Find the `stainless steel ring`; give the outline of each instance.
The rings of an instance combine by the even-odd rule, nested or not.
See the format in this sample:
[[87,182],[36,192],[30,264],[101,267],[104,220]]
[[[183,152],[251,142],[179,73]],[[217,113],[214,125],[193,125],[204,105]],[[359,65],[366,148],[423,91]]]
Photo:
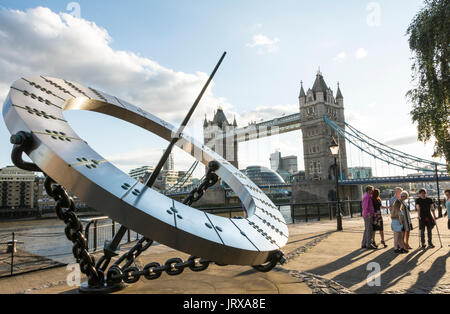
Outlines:
[[[40,76],[20,79],[13,83],[3,107],[3,117],[11,135],[20,131],[31,132],[34,144],[29,153],[31,160],[53,179],[91,206],[127,227],[147,237],[180,251],[222,264],[251,265],[258,265],[266,262],[270,253],[278,250],[285,245],[288,239],[288,229],[281,213],[266,195],[250,180],[229,163],[209,148],[189,136],[182,134],[176,145],[207,166],[209,161],[216,160],[220,165],[215,173],[235,191],[246,210],[248,217],[244,219],[226,218],[206,213],[173,200],[133,179],[106,160],[77,135],[64,118],[63,110],[89,110],[118,118],[143,128],[169,141],[178,132],[175,127],[150,113],[121,99],[80,84],[56,78]],[[170,208],[175,208],[180,218]]]

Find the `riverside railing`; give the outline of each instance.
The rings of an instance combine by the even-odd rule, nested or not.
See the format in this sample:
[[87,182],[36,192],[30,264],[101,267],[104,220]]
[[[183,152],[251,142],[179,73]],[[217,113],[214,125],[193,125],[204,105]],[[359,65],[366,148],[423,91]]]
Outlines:
[[[81,219],[82,223],[86,223],[85,230],[85,236],[87,240],[88,244],[88,251],[93,252],[103,250],[106,241],[111,241],[114,236],[116,232],[120,227],[120,224],[112,220],[107,216],[102,216],[86,219]],[[120,243],[129,243],[138,240],[140,235],[136,232],[132,231],[128,229],[125,236],[122,239]]]
[[[279,204],[275,204],[283,214],[288,224],[292,223],[328,220],[332,220],[336,219],[337,207],[337,201],[331,201],[327,202],[289,203]],[[85,228],[85,235],[88,241],[88,247],[91,252],[95,252],[103,249],[105,241],[110,241],[113,237],[116,231],[120,228],[120,224],[112,220],[106,216],[81,220],[86,223]],[[212,214],[230,218],[239,217],[246,217],[246,213],[242,206],[235,205],[231,206],[200,208],[197,209]],[[361,217],[362,211],[362,205],[361,200],[343,200],[339,201],[341,212],[343,218],[350,218]],[[137,240],[140,236],[138,233],[128,230],[121,243],[129,243]],[[408,205],[411,211],[415,211],[415,203],[414,198],[408,198]],[[382,204],[389,207],[389,200],[383,200]],[[383,215],[390,212],[386,209],[382,209]]]

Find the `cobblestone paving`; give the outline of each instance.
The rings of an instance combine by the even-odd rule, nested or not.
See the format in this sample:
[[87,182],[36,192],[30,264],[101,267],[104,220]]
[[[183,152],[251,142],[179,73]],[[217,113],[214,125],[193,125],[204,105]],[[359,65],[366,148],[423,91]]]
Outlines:
[[288,264],[292,260],[307,252],[307,251],[315,246],[322,241],[330,236],[334,232],[328,232],[301,246],[290,252],[285,256],[286,262],[283,266],[283,268],[277,267],[273,270],[276,271],[283,272],[288,274],[302,282],[306,283],[311,290],[313,294],[353,294],[353,292],[343,286],[332,280],[310,273],[297,270],[284,269],[284,266]]
[[423,287],[412,290],[395,290],[383,292],[383,294],[450,294],[450,284],[445,284],[434,287],[431,287],[427,288]]

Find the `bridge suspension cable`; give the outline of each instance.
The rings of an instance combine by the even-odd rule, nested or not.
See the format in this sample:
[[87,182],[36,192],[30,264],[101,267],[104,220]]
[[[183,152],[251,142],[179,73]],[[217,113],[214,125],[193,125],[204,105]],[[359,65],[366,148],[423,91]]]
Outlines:
[[345,128],[342,127],[335,122],[325,117],[324,118],[325,122],[336,132],[351,144],[372,157],[388,164],[389,165],[398,166],[404,170],[407,169],[419,172],[435,172],[435,166],[437,164],[438,172],[442,173],[446,173],[446,164],[438,163],[414,156],[393,148],[370,137],[358,130],[349,124],[344,122]]
[[178,179],[176,183],[166,190],[166,194],[170,192],[171,193],[175,192],[184,186],[187,181],[191,178],[199,162],[197,159],[190,167],[183,176]]

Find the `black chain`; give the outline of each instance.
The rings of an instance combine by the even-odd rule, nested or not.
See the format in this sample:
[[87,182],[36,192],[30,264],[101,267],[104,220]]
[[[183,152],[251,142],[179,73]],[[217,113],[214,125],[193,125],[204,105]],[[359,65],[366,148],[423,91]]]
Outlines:
[[44,184],[45,189],[48,195],[56,201],[55,210],[58,218],[64,221],[66,225],[65,230],[66,237],[74,244],[72,250],[73,255],[80,266],[80,271],[87,275],[89,287],[102,286],[104,282],[104,277],[103,272],[95,267],[95,259],[88,251],[88,242],[83,233],[83,227],[75,212],[75,205],[73,200],[62,186],[55,183],[55,181],[48,176],[46,176]]
[[217,182],[219,178],[214,172],[218,169],[219,165],[216,161],[211,161],[208,165],[208,171],[202,183],[191,191],[189,195],[183,202],[185,204],[190,206],[193,203],[199,200],[207,189],[217,183]]
[[146,264],[142,270],[135,266],[127,267],[123,269],[119,266],[115,264],[109,268],[106,279],[108,284],[113,284],[120,283],[122,280],[127,283],[136,283],[143,275],[146,279],[151,280],[158,279],[164,271],[171,276],[179,275],[183,272],[185,268],[188,268],[195,272],[206,270],[211,262],[205,259],[199,259],[194,256],[190,256],[185,262],[180,258],[170,258],[162,265],[157,262],[153,262]]

